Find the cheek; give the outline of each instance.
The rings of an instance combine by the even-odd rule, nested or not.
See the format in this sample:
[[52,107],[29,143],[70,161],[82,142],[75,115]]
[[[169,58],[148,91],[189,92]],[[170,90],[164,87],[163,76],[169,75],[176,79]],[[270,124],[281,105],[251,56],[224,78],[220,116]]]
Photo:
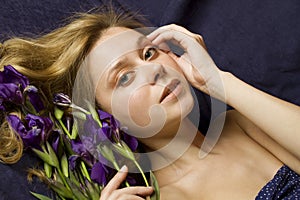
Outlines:
[[150,121],[149,110],[153,103],[151,100],[151,98],[150,93],[145,89],[141,88],[132,93],[132,94],[129,98],[128,103],[130,116],[135,123],[140,126],[146,126]]
[[96,91],[96,101],[98,106],[104,111],[110,113],[112,112],[111,105],[111,95],[110,97],[109,93],[105,93],[105,92],[101,90],[101,92]]
[[122,124],[130,128],[132,128],[136,126],[140,126],[145,127],[150,121],[149,113],[149,109],[153,103],[150,94],[146,87],[142,87],[134,90],[128,88],[116,91],[110,95],[110,99],[111,97],[110,111]]

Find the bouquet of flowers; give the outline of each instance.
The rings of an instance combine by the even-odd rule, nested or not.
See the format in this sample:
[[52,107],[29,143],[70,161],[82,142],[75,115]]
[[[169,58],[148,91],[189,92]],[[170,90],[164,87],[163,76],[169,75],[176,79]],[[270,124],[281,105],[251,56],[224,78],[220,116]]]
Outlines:
[[[29,177],[36,176],[50,187],[55,193],[57,198],[62,199],[78,199],[82,200],[86,199],[99,200],[101,191],[115,172],[119,170],[122,163],[129,162],[138,169],[143,180],[146,186],[152,185],[155,191],[150,199],[159,199],[159,190],[157,182],[152,172],[149,173],[150,185],[145,174],[141,168],[133,152],[137,150],[138,144],[137,139],[126,133],[125,129],[121,128],[119,122],[111,115],[101,110],[96,110],[87,102],[88,109],[84,109],[72,103],[70,99],[67,95],[60,93],[55,95],[53,99],[54,111],[50,112],[46,111],[44,104],[43,97],[36,87],[30,84],[28,78],[9,65],[4,67],[4,70],[0,74],[0,110],[4,113],[9,125],[21,138],[25,148],[33,151],[43,162],[43,167],[38,169],[29,169]],[[122,187],[127,187],[135,183],[129,176]],[[37,198],[43,200],[51,199],[41,194],[30,192]],[[84,134],[77,134],[80,130]],[[12,112],[15,110],[21,113]]]

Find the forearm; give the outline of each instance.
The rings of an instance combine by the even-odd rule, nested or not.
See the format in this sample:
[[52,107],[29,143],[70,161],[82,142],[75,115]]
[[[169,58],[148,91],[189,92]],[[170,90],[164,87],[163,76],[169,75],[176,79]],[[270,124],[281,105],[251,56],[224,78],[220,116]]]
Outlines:
[[229,73],[222,73],[225,90],[226,99],[226,103],[233,107],[242,114],[254,123],[271,137],[288,150],[300,159],[300,107],[270,95],[255,88],[240,80],[231,74]]

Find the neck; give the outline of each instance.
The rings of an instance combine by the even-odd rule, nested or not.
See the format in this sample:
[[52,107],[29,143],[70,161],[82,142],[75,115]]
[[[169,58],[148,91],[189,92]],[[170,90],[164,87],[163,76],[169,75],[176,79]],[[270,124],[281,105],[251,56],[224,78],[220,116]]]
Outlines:
[[204,139],[204,137],[198,130],[190,120],[187,118],[181,121],[180,125],[176,131],[177,133],[169,137],[165,137],[161,139],[152,140],[151,144],[151,148],[148,148],[148,152],[149,156],[152,166],[152,171],[163,171],[169,168],[172,168],[177,170],[180,169],[188,170],[187,166],[191,161],[195,160],[195,156],[198,156],[201,145]]

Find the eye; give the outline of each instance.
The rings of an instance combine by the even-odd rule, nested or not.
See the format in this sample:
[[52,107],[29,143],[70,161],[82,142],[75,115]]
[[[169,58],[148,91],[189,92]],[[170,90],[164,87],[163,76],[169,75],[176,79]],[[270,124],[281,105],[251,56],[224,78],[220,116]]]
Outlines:
[[151,58],[157,51],[157,48],[155,47],[151,47],[149,48],[148,48],[144,54],[144,59],[147,60]]
[[134,71],[130,71],[128,72],[127,72],[121,75],[118,80],[117,85],[120,86],[127,86],[133,81],[135,76],[135,72]]

